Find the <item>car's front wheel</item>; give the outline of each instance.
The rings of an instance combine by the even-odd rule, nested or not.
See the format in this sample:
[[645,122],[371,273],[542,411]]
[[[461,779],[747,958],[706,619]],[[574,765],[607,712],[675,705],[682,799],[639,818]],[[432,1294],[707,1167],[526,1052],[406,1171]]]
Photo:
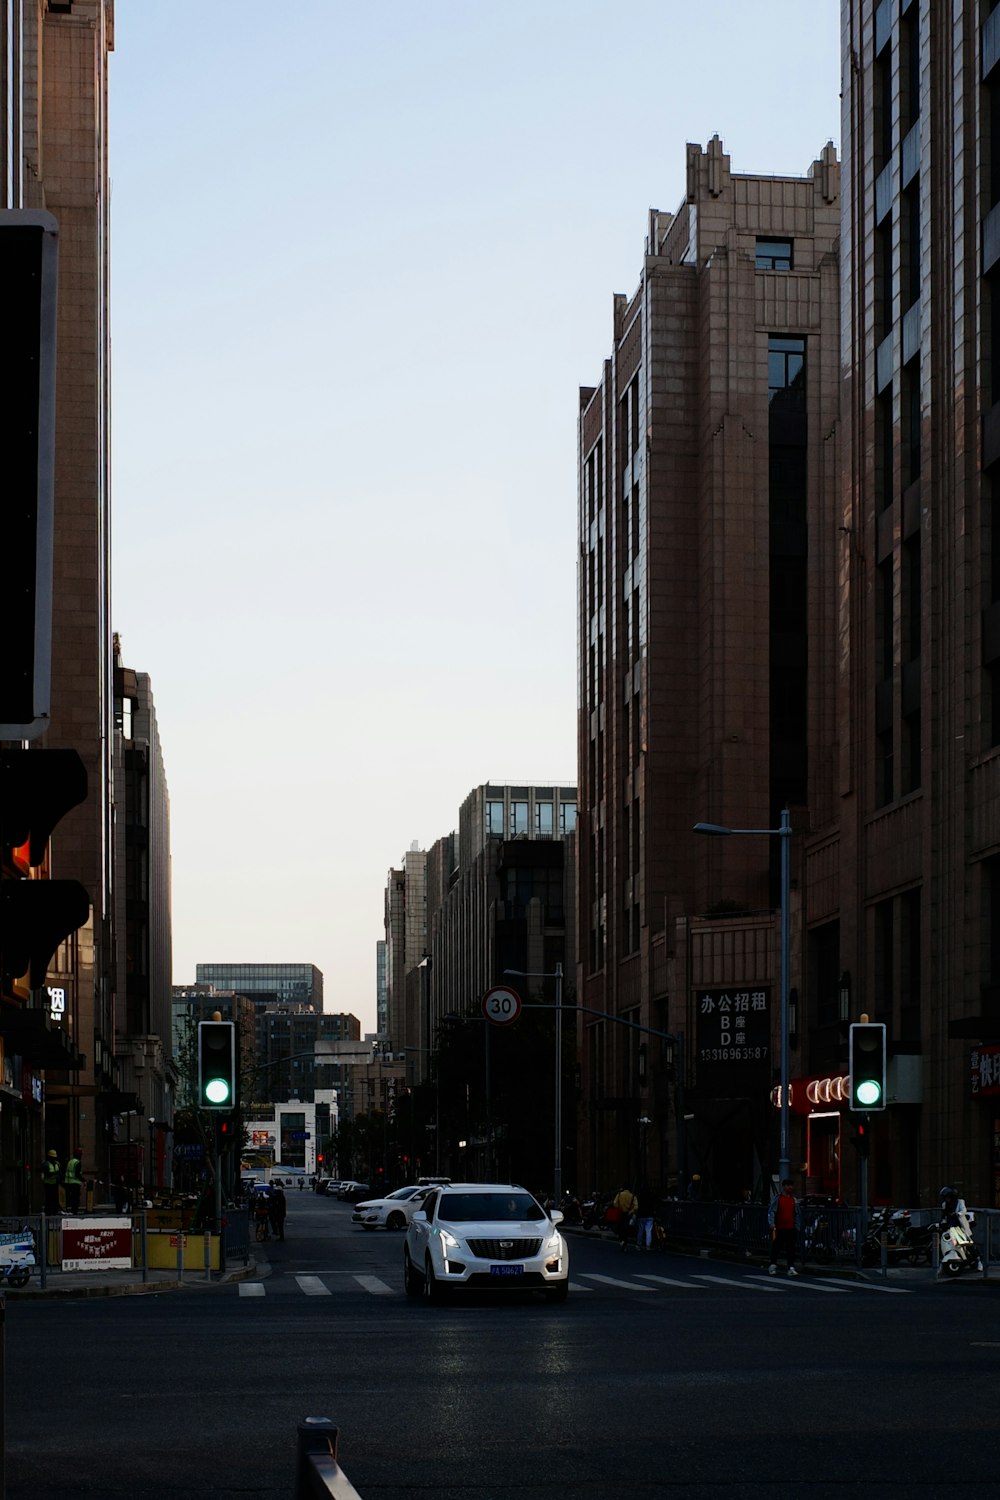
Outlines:
[[546,1288],[545,1293],[545,1297],[546,1301],[554,1303],[563,1303],[567,1301],[569,1287],[568,1278]]
[[425,1300],[434,1303],[440,1303],[443,1299],[443,1290],[435,1275],[430,1256],[426,1255],[425,1262],[423,1284],[423,1292]]
[[412,1264],[408,1249],[404,1247],[403,1268],[403,1278],[405,1294],[412,1297],[419,1297],[422,1290],[422,1283]]
[[386,1223],[386,1228],[391,1231],[395,1231],[403,1229],[406,1224],[405,1216],[397,1210],[391,1212],[388,1217]]

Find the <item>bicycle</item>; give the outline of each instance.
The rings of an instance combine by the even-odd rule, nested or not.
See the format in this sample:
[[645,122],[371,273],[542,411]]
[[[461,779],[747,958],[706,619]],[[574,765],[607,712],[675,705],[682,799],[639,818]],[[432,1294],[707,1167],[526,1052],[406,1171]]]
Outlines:
[[270,1231],[268,1218],[263,1215],[258,1215],[255,1220],[255,1237],[257,1242],[262,1243],[268,1240],[270,1236]]

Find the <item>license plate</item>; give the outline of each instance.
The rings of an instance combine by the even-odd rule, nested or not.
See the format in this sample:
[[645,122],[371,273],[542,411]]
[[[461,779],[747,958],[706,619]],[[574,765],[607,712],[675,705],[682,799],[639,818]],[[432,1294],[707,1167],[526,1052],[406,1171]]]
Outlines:
[[490,1270],[490,1274],[496,1276],[519,1276],[523,1274],[523,1266],[518,1264],[501,1264],[499,1265],[491,1265]]

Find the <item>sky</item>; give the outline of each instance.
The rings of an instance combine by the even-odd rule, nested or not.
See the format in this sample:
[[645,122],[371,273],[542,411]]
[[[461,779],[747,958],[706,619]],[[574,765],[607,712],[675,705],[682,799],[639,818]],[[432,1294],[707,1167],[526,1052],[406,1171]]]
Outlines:
[[113,614],[127,666],[151,675],[170,793],[175,983],[193,982],[197,962],[308,962],[324,971],[325,1005],[375,1027],[375,958],[387,875],[415,840],[424,849],[456,827],[463,798],[482,782],[576,782],[576,424],[579,386],[596,384],[612,345],[612,294],[637,288],[649,208],[676,211],[685,196],[685,145],[719,134],[737,172],[804,176],[828,139],[840,143],[838,0],[291,0],[117,0],[110,88],[112,207]]

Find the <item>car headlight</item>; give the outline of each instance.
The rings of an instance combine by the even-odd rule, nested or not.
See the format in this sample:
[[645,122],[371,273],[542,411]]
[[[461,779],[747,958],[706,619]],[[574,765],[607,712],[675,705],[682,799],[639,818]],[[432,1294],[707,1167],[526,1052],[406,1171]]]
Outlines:
[[550,1256],[561,1252],[562,1246],[561,1236],[556,1232],[551,1236],[546,1245],[545,1250],[546,1255]]
[[442,1229],[439,1233],[442,1246],[446,1249],[456,1249],[460,1248],[460,1242],[452,1235],[448,1232]]

